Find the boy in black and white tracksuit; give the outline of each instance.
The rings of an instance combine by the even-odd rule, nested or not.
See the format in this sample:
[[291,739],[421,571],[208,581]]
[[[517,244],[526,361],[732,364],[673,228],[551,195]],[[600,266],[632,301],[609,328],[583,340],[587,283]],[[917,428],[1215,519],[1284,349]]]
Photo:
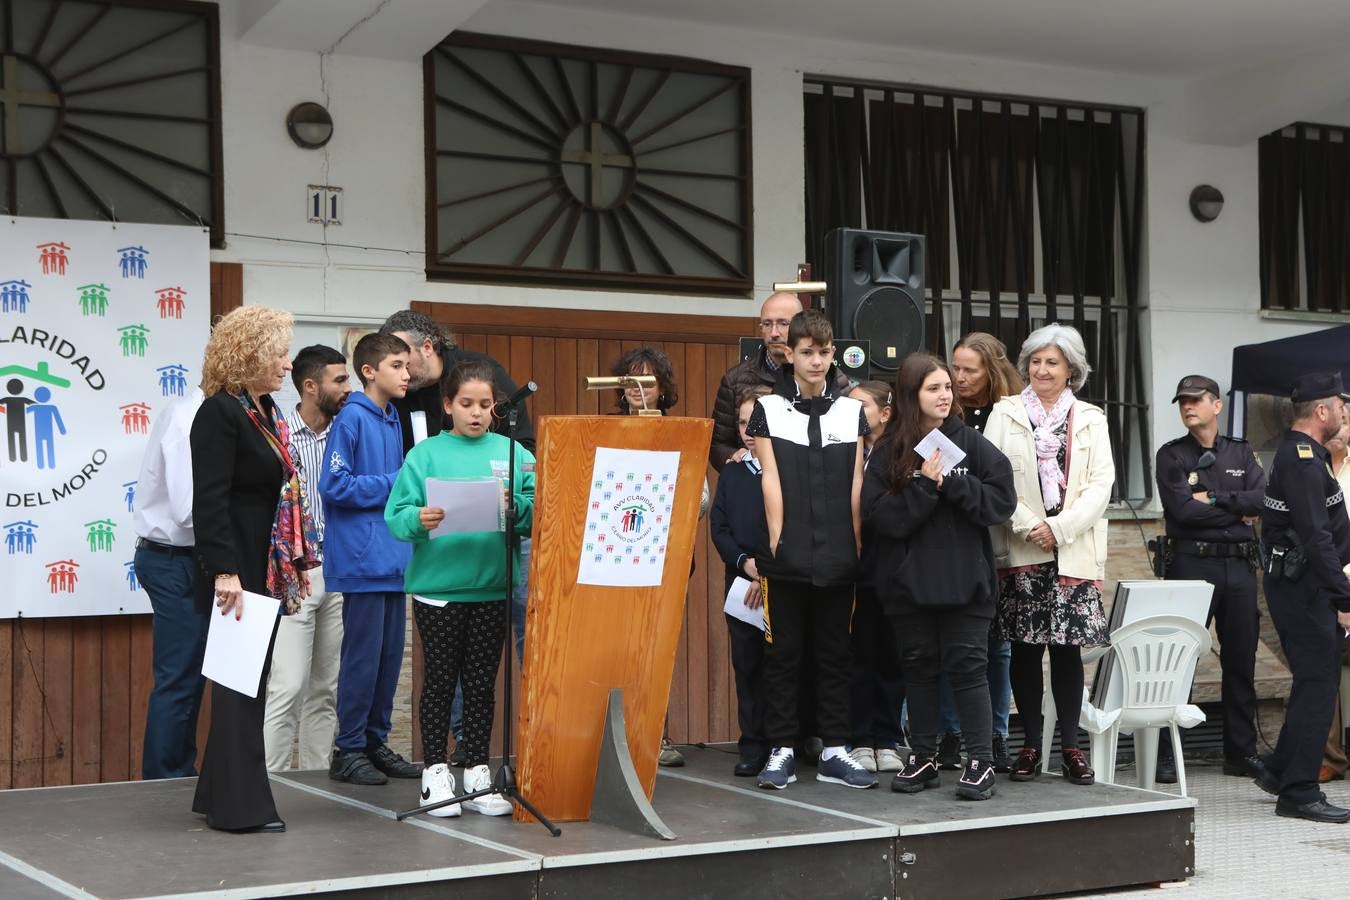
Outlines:
[[800,738],[797,706],[798,672],[808,634],[815,649],[817,726],[825,746],[818,769],[818,780],[862,788],[874,787],[877,779],[849,757],[845,746],[850,739],[851,617],[859,548],[863,442],[868,427],[860,401],[839,394],[833,383],[833,334],[827,318],[819,310],[807,310],[793,318],[789,333],[789,358],[771,395],[758,399],[746,432],[754,437],[763,468],[762,477],[770,553],[758,559],[766,622],[764,678],[765,736],[773,748],[757,782],[762,787],[780,789],[795,780],[794,743]]

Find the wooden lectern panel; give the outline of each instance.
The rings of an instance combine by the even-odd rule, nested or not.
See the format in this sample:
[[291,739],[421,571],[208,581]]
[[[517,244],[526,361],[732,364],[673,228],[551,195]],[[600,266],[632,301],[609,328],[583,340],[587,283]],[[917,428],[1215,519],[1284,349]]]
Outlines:
[[[617,416],[555,417],[541,418],[538,428],[535,506],[522,694],[516,745],[518,787],[544,814],[559,822],[588,819],[609,690],[616,686],[624,691],[628,740],[640,780],[650,800],[680,633],[713,422],[702,418]],[[618,587],[577,584],[596,447],[681,452],[661,585],[648,587]],[[523,821],[528,817],[517,807],[515,817]]]

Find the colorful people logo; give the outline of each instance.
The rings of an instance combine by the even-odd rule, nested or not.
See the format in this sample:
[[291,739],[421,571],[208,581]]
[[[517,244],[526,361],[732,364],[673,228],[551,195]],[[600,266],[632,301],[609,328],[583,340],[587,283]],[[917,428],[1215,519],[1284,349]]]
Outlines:
[[160,289],[155,292],[158,296],[157,306],[162,319],[174,318],[181,319],[184,311],[185,305],[184,299],[186,295],[185,290],[181,286]]
[[119,336],[119,344],[123,357],[129,357],[133,356],[144,357],[148,346],[147,336],[150,330],[144,325],[126,325],[118,328]]
[[122,425],[126,434],[143,434],[148,433],[150,425],[149,414],[151,407],[146,404],[137,402],[120,406],[119,408],[122,412]]
[[134,512],[134,507],[136,492],[137,481],[131,481],[122,484],[126,491],[124,497],[128,512]]
[[78,287],[79,295],[79,302],[82,314],[87,317],[93,315],[101,317],[105,316],[108,308],[108,295],[110,288],[104,284],[89,284]]
[[187,385],[186,374],[188,369],[180,364],[171,364],[155,369],[160,373],[159,386],[163,397],[181,397],[185,395]]
[[147,266],[147,258],[148,251],[142,246],[134,246],[117,249],[120,256],[120,263],[121,275],[124,279],[133,278],[144,279]]
[[87,530],[87,540],[90,552],[112,552],[115,540],[115,522],[111,519],[102,519],[85,523],[84,526]]
[[48,571],[47,580],[51,594],[64,593],[74,593],[78,580],[78,573],[79,563],[68,559],[50,563],[45,566]]
[[5,540],[6,550],[9,555],[15,555],[19,554],[32,555],[35,544],[35,531],[39,526],[31,520],[24,520],[10,523],[3,526],[6,532]]
[[139,586],[134,564],[134,561],[128,561],[123,564],[126,569],[126,576],[129,591],[134,592],[138,590]]
[[0,283],[0,312],[7,313],[26,313],[30,298],[29,289],[33,286],[24,280],[8,280]]
[[39,258],[42,274],[47,275],[65,275],[68,262],[68,253],[71,248],[63,242],[51,242],[37,245],[40,252]]
[[42,386],[33,391],[32,397],[25,396],[25,378],[56,387],[67,388],[71,385],[68,380],[52,375],[46,362],[38,364],[36,369],[15,365],[0,367],[0,378],[15,375],[24,377],[10,377],[3,383],[4,391],[0,393],[0,408],[5,414],[6,443],[10,462],[28,462],[30,419],[36,445],[36,460],[39,468],[55,468],[55,433],[67,434],[57,406],[49,402],[52,395],[48,387]]
[[641,505],[634,504],[624,508],[621,524],[621,530],[625,533],[635,533],[641,530],[644,518],[644,510]]

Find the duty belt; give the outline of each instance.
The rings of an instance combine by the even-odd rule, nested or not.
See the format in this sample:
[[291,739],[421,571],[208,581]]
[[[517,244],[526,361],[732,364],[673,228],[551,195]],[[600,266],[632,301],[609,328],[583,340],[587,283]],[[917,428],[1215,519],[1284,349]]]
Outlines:
[[1188,556],[1206,558],[1246,558],[1252,553],[1255,546],[1255,541],[1237,542],[1212,542],[1177,539],[1173,538],[1171,542],[1175,552]]

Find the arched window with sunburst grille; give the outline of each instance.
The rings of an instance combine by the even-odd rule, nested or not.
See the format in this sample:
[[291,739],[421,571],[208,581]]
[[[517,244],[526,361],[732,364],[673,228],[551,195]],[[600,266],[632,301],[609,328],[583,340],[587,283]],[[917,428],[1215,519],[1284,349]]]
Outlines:
[[214,4],[176,0],[0,0],[0,207],[15,215],[209,226],[214,244],[223,240],[218,9]]
[[427,152],[427,273],[434,278],[606,286],[718,293],[747,293],[752,285],[752,232],[749,70],[699,61],[456,33],[430,52],[424,62]]

